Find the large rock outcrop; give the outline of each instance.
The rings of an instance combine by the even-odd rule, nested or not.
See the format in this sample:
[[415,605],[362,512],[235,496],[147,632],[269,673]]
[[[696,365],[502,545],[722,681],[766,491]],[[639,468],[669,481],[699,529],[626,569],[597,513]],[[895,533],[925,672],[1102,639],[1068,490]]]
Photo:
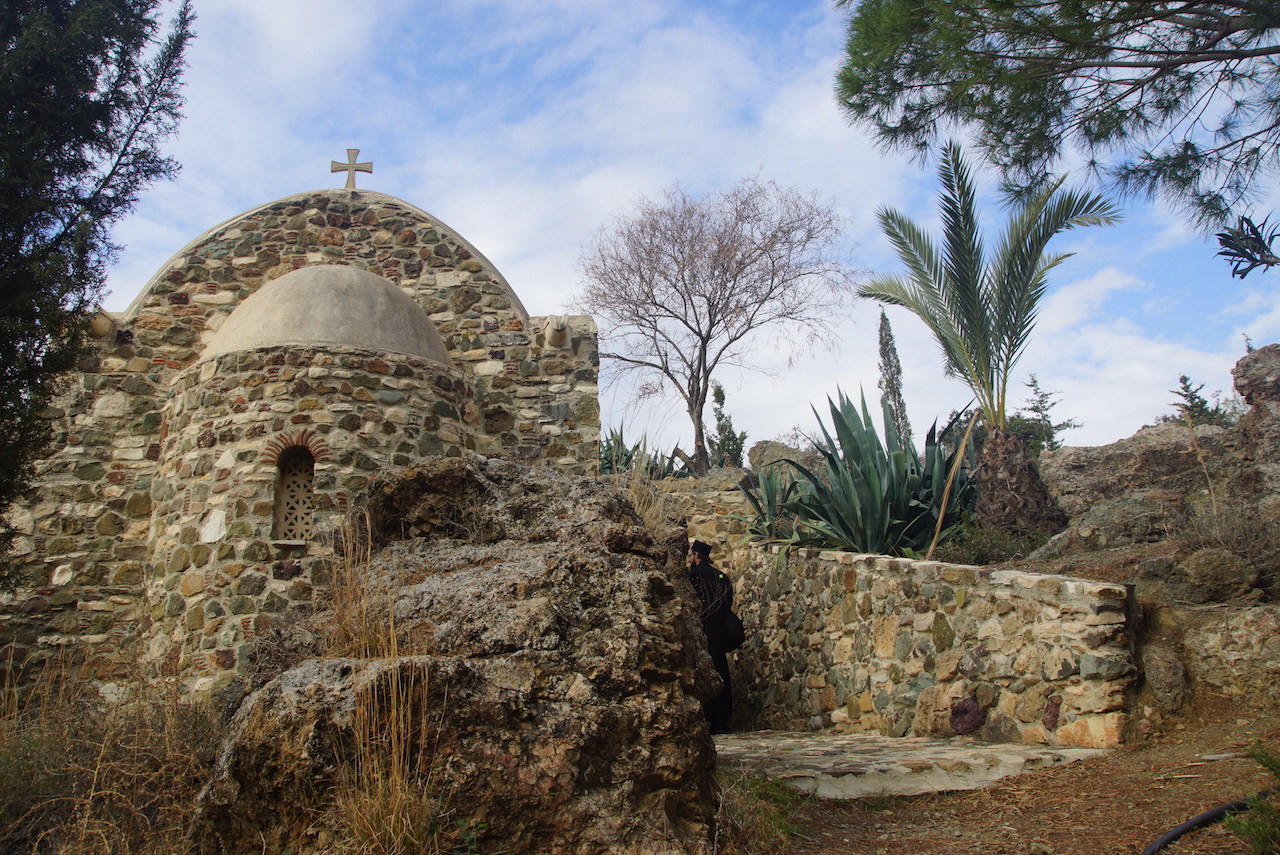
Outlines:
[[[1180,506],[1201,501],[1249,500],[1265,508],[1280,504],[1280,344],[1271,344],[1247,353],[1232,370],[1235,388],[1249,407],[1235,428],[1201,425],[1192,428],[1179,421],[1141,428],[1134,436],[1100,447],[1069,447],[1045,452],[1040,461],[1042,476],[1076,529],[1100,520],[1112,527],[1135,515],[1146,518],[1128,533],[1115,529],[1123,538],[1138,530],[1137,543],[1155,539],[1140,533],[1157,517],[1181,510]],[[1135,509],[1136,514],[1127,514],[1125,508]]]
[[1169,713],[1202,689],[1266,702],[1276,701],[1275,681],[1280,669],[1280,642],[1275,639],[1280,604],[1280,345],[1269,345],[1246,354],[1232,370],[1236,389],[1249,407],[1237,426],[1229,428],[1168,423],[1142,429],[1132,437],[1099,448],[1062,448],[1041,458],[1042,476],[1071,520],[1068,526],[1030,557],[1036,568],[1132,584],[1146,615],[1137,642],[1145,681],[1139,696],[1140,703]]
[[[602,483],[473,457],[425,461],[379,480],[371,490],[367,534],[372,560],[336,573],[333,609],[276,636],[276,647],[306,649],[327,637],[331,653],[368,648],[369,655],[304,660],[251,694],[237,712],[212,782],[202,796],[196,835],[208,853],[309,851],[350,833],[351,817],[381,811],[387,780],[411,794],[446,832],[461,833],[477,851],[687,853],[708,852],[714,815],[714,752],[698,700],[718,690],[683,570],[684,532],[653,536],[624,497]],[[363,596],[351,606],[352,581]]]
[[1044,455],[1041,466],[1044,479],[1070,517],[1070,524],[1031,556],[1032,560],[1078,562],[1116,581],[1127,574],[1142,599],[1164,602],[1213,603],[1258,599],[1269,584],[1278,546],[1268,546],[1280,533],[1280,525],[1261,510],[1268,502],[1263,479],[1253,461],[1255,447],[1242,429],[1168,423],[1144,428],[1131,437],[1101,448],[1064,448]]
[[1245,463],[1254,472],[1254,482],[1249,485],[1266,507],[1273,508],[1280,502],[1280,345],[1272,344],[1252,351],[1242,358],[1232,370],[1236,390],[1250,407],[1239,423],[1245,454]]
[[1193,429],[1179,422],[1144,427],[1132,436],[1109,445],[1096,447],[1067,447],[1043,453],[1040,462],[1042,476],[1064,512],[1075,522],[1102,503],[1123,499],[1177,501],[1184,497],[1205,494],[1212,482],[1222,479],[1230,467],[1238,465],[1237,449],[1240,442],[1235,432],[1218,426],[1198,426]]

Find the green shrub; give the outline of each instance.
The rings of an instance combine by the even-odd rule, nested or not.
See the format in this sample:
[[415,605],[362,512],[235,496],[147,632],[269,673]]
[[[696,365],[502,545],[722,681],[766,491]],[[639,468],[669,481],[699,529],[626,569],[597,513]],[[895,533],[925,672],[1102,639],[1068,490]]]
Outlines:
[[996,564],[1024,558],[1049,539],[1048,533],[1038,530],[1012,532],[995,528],[977,528],[970,519],[966,521],[952,538],[940,546],[934,556],[937,560],[953,564],[982,565]]
[[[1223,821],[1224,827],[1244,839],[1251,851],[1257,855],[1278,855],[1280,851],[1280,811],[1276,807],[1271,796],[1259,794],[1246,799],[1250,810],[1227,816]],[[1280,760],[1257,740],[1248,751],[1248,756],[1256,761],[1271,773],[1276,779],[1280,781]]]

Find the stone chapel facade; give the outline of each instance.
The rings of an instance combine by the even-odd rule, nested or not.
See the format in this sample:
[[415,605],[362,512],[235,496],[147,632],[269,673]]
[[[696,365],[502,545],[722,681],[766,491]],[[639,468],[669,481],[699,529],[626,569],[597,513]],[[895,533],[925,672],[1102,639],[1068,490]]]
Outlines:
[[126,312],[95,319],[97,350],[48,416],[56,422],[55,450],[38,464],[36,491],[12,516],[18,528],[17,559],[28,586],[0,602],[0,659],[12,667],[69,646],[106,680],[137,654],[152,672],[181,674],[198,693],[215,693],[235,680],[252,637],[292,607],[307,607],[330,576],[334,533],[373,474],[427,454],[504,454],[582,474],[595,472],[599,437],[597,330],[589,317],[531,318],[505,279],[482,254],[439,220],[400,199],[367,190],[343,189],[297,194],[236,216],[189,243],[152,278]]

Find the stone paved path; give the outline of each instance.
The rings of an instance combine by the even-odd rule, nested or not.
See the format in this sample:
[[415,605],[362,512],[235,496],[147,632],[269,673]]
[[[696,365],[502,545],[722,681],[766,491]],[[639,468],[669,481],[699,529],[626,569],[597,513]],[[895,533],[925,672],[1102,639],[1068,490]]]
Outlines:
[[1003,777],[1106,754],[1106,750],[1005,744],[979,743],[966,736],[945,740],[910,737],[895,738],[864,734],[796,733],[762,731],[714,736],[720,765],[727,770],[740,769],[759,776],[771,778],[825,798],[850,799],[882,795],[911,795],[931,792],[980,789]]

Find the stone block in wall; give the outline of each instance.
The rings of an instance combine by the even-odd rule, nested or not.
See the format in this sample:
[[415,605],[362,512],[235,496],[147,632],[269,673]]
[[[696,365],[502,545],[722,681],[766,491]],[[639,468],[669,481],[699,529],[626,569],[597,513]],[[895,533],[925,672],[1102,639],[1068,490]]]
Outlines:
[[1112,712],[1104,714],[1084,716],[1060,728],[1055,732],[1057,744],[1064,747],[1097,748],[1115,748],[1123,742],[1124,729],[1128,719],[1125,712]]

